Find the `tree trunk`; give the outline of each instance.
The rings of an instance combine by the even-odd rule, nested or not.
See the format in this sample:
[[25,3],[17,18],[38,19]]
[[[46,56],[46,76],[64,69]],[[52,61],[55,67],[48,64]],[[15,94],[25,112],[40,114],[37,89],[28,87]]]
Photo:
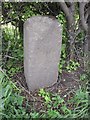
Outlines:
[[68,30],[68,35],[69,49],[69,60],[74,60],[75,56],[75,38],[74,29],[74,25],[70,26],[69,26],[67,30]]
[[[88,20],[88,63],[87,61],[88,65],[88,71],[90,74],[90,15],[89,13]],[[90,9],[89,8],[89,10],[90,10]]]
[[[88,94],[89,92],[88,100],[90,100],[90,1],[88,5],[89,6],[88,15],[88,64],[87,62],[88,66],[88,71],[87,69],[88,73]],[[88,106],[89,110],[88,108],[88,117],[90,117],[90,111],[89,113],[90,109],[90,103]]]
[[69,57],[68,58],[68,62],[70,60],[74,60],[75,56],[75,50],[74,52],[75,44],[75,38],[74,40],[75,36],[75,32],[74,34],[75,30],[75,21],[74,17],[75,9],[75,3],[72,2],[72,4],[71,2],[69,8],[65,2],[60,2],[60,5],[62,9],[66,16],[67,24],[67,30],[68,40],[68,44],[69,48],[68,46],[69,49],[67,50],[68,52]]

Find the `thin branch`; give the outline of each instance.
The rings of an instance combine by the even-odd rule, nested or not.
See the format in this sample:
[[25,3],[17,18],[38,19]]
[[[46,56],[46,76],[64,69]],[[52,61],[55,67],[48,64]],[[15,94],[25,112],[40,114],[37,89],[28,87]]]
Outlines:
[[[85,12],[85,19],[87,22],[88,17],[90,14],[90,8],[89,5]],[[88,13],[88,11],[89,11],[89,12]]]
[[3,22],[1,22],[1,25],[7,24],[15,20],[16,20],[16,18],[12,19],[12,18]]
[[86,12],[85,15],[85,21],[87,21],[88,16],[88,12]]
[[7,55],[6,55],[3,57],[14,59],[19,60],[17,58]]

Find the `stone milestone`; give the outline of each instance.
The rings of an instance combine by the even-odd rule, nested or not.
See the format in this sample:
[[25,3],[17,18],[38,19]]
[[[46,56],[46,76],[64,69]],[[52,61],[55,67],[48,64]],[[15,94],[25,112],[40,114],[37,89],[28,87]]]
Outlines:
[[56,20],[58,19],[53,19],[47,16],[36,16],[29,18],[24,24],[24,72],[27,84],[30,91],[33,91],[37,89],[47,87],[52,85],[57,81],[58,75],[58,64],[60,60],[60,55],[62,40],[62,29],[60,23]]

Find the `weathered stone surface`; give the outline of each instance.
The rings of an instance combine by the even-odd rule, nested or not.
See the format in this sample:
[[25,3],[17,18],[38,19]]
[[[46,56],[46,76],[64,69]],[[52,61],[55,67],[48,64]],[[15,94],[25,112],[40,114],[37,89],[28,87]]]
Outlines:
[[34,16],[36,17],[29,18],[24,24],[24,71],[26,79],[27,84],[30,91],[32,91],[36,89],[50,86],[56,82],[57,81],[58,73],[58,65],[60,58],[60,53],[62,38],[62,32],[60,23],[55,19],[50,18],[46,16]]

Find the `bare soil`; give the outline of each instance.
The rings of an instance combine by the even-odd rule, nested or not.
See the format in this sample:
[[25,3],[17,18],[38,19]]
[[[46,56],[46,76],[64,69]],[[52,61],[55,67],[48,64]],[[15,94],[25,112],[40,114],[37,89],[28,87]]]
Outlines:
[[[73,97],[74,94],[77,89],[79,89],[79,86],[81,86],[80,75],[81,74],[83,73],[83,69],[82,68],[78,68],[78,70],[76,71],[71,72],[63,71],[62,74],[61,74],[59,79],[58,82],[57,82],[53,85],[49,87],[45,88],[44,87],[45,91],[52,93],[55,93],[53,94],[57,93],[63,98],[64,98],[65,101],[69,100],[72,96]],[[43,109],[44,105],[42,97],[41,98],[38,94],[39,90],[36,90],[32,92],[29,91],[27,85],[24,74],[24,72],[20,72],[16,74],[13,77],[13,82],[15,82],[17,86],[18,87],[22,90],[21,95],[25,96],[25,100],[23,104],[24,108],[26,106],[26,102],[28,99],[28,102],[34,106],[37,111],[40,111],[38,110]],[[30,108],[28,108],[28,111],[30,111]]]

